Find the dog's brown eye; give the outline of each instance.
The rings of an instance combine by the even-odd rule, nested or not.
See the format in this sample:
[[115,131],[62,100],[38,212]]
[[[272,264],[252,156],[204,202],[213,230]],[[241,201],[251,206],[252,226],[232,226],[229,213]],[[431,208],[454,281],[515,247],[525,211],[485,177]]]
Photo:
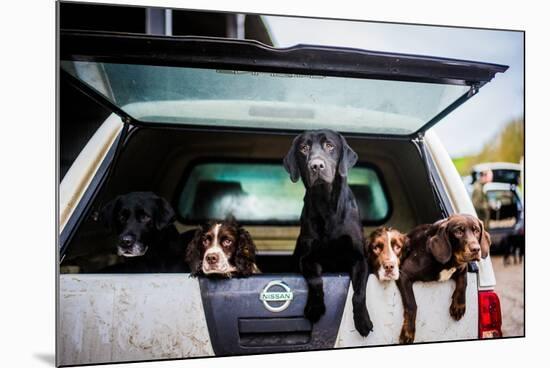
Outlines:
[[476,227],[474,227],[473,230],[474,233],[477,234],[480,232],[480,229]]
[[300,152],[304,153],[302,154],[306,154],[308,153],[310,148],[309,145],[306,144],[302,144],[300,147]]
[[327,151],[331,152],[333,151],[335,147],[332,143],[328,142],[325,142],[324,146]]
[[126,216],[124,215],[119,215],[119,221],[121,222],[125,222],[126,220]]
[[224,239],[222,242],[222,244],[224,247],[228,247],[232,245],[232,240],[230,239]]

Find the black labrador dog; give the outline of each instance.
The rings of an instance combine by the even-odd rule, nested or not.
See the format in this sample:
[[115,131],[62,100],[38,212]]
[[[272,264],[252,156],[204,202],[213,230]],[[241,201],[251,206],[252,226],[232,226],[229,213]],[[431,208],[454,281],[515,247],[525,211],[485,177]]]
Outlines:
[[151,192],[131,192],[116,197],[105,205],[101,210],[94,215],[94,219],[101,221],[114,233],[118,236],[117,255],[125,258],[121,263],[105,268],[102,272],[184,272],[186,268],[184,260],[185,246],[190,239],[184,240],[174,226],[175,214],[169,203],[164,199]]
[[301,177],[306,189],[300,223],[301,228],[294,253],[294,258],[308,285],[308,300],[303,314],[312,322],[317,322],[325,312],[322,272],[350,272],[354,293],[352,301],[355,327],[362,336],[367,336],[373,327],[366,306],[366,289],[368,274],[368,267],[364,247],[364,239],[358,207],[354,196],[347,183],[348,170],[357,162],[358,156],[347,143],[342,135],[331,130],[305,131],[295,138],[289,151],[284,159],[284,167],[289,173],[292,181],[297,182]]

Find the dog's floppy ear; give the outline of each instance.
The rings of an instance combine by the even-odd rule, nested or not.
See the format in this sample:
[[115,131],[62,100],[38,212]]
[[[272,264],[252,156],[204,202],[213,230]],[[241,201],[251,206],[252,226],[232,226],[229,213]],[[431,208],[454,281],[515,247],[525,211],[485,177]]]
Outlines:
[[342,145],[342,150],[338,167],[338,171],[341,176],[346,177],[348,174],[348,170],[355,165],[358,159],[358,156],[348,144],[345,138],[340,134],[339,135]]
[[103,223],[107,228],[112,229],[114,228],[114,223],[116,214],[118,211],[120,201],[123,196],[119,195],[104,205],[101,209],[97,211],[92,214],[92,219],[99,222]]
[[429,238],[427,242],[427,248],[434,257],[439,263],[444,264],[448,262],[451,258],[452,254],[452,248],[448,234],[447,229],[448,220],[440,220],[432,225],[433,232],[432,230],[429,231],[433,234]]
[[403,234],[401,233],[400,235],[401,239],[400,239],[402,243],[402,247],[398,257],[401,260],[405,259],[408,255],[410,251],[410,239],[408,235],[407,234]]
[[488,255],[491,242],[490,234],[484,229],[484,225],[482,221],[478,219],[478,222],[481,229],[479,243],[480,243],[481,251],[481,257],[485,259]]
[[162,197],[156,196],[155,201],[155,214],[154,223],[157,230],[161,230],[170,224],[174,222],[175,218],[175,214],[170,204]]
[[296,156],[296,148],[300,135],[295,137],[289,150],[283,160],[284,167],[289,174],[290,174],[290,178],[292,182],[297,182],[300,177],[300,173]]
[[196,229],[193,239],[188,243],[186,250],[185,256],[185,260],[189,267],[191,276],[195,277],[201,272],[202,266],[202,251],[201,253],[202,245],[202,237],[204,230],[202,226]]
[[239,227],[238,232],[238,243],[236,252],[235,257],[235,265],[238,274],[244,276],[248,276],[255,272],[255,258],[256,248],[254,243],[248,231],[241,227]]

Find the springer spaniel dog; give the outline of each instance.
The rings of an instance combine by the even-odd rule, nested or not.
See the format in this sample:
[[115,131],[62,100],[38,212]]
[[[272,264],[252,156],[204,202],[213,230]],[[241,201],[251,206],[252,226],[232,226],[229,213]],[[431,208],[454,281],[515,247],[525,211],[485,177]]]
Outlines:
[[190,268],[191,276],[203,275],[224,277],[229,278],[234,276],[239,277],[245,277],[260,272],[255,262],[256,247],[248,231],[239,225],[234,219],[230,218],[223,221],[214,221],[197,229],[193,238],[187,247],[185,259]]
[[467,267],[469,262],[478,261],[488,256],[491,242],[489,233],[484,229],[483,222],[471,215],[463,214],[454,214],[433,224],[420,225],[408,233],[410,248],[409,255],[404,259],[400,272],[400,276],[396,283],[401,294],[404,308],[404,321],[400,336],[400,343],[413,343],[415,336],[415,324],[417,307],[413,290],[413,283],[417,281],[446,281],[452,278],[456,283],[449,311],[452,318],[458,321],[462,318],[466,310]]
[[409,241],[407,235],[400,232],[394,229],[386,227],[379,227],[370,234],[367,243],[367,256],[370,269],[380,281],[395,281],[399,279],[399,270],[400,264],[407,254]]

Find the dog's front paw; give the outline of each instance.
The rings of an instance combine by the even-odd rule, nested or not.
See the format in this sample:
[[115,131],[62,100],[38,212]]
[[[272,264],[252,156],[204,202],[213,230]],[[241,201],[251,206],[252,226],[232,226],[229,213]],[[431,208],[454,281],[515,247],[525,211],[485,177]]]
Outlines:
[[457,321],[461,319],[465,313],[466,307],[465,303],[461,303],[455,302],[454,299],[449,309],[451,317]]
[[415,334],[415,333],[414,329],[407,328],[405,324],[402,328],[401,333],[399,339],[399,343],[402,344],[410,344],[414,342]]
[[323,302],[319,303],[312,302],[308,302],[304,310],[304,314],[307,319],[312,323],[316,323],[321,317],[321,316],[325,314],[326,310],[326,308]]
[[373,326],[372,321],[368,317],[355,314],[354,315],[354,322],[356,330],[358,331],[361,336],[365,337],[373,330]]

